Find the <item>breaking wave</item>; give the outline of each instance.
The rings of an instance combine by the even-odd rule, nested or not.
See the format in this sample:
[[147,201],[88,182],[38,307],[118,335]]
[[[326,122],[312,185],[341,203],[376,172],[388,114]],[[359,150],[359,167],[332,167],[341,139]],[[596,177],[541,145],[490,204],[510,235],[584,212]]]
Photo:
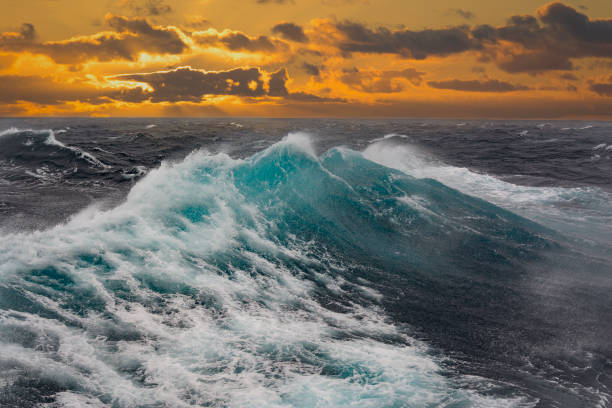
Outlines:
[[[417,337],[410,327],[392,322],[383,304],[385,295],[375,283],[387,274],[396,279],[422,279],[468,261],[511,266],[514,260],[526,261],[534,251],[551,246],[545,228],[480,199],[468,196],[431,179],[426,167],[401,168],[383,144],[374,144],[362,153],[346,148],[333,148],[318,157],[308,135],[294,133],[267,149],[244,160],[198,150],[179,163],[164,163],[134,186],[123,204],[104,212],[92,206],[58,227],[27,234],[10,234],[0,237],[0,381],[4,389],[0,402],[29,405],[135,407],[147,406],[392,407],[489,407],[534,406],[538,401],[515,390],[502,397],[490,391],[504,386],[483,377],[461,375],[453,370],[452,358],[441,355]],[[95,166],[105,166],[91,154],[63,145],[49,132],[46,142],[69,150]],[[453,186],[451,175],[436,178]]]

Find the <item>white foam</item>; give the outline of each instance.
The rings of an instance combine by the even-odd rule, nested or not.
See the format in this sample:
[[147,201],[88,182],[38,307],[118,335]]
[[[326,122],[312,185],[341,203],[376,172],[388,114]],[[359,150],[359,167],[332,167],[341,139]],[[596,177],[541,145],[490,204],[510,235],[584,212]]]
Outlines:
[[[53,145],[73,152],[79,157],[83,159],[91,164],[101,168],[107,169],[111,167],[102,162],[93,155],[76,147],[67,145],[58,140],[55,136],[56,131],[48,130],[48,136],[46,140],[45,139],[45,144],[49,145]],[[64,133],[65,131],[59,131],[56,133]]]
[[[286,147],[293,149],[297,149],[306,153],[313,158],[316,159],[317,157],[313,142],[313,137],[309,134],[305,132],[292,132],[283,138],[280,142],[276,143],[276,148],[281,146]],[[263,153],[265,155],[270,149],[266,149]]]
[[9,135],[15,134],[24,131],[15,127],[11,127],[2,131],[0,131],[0,137],[4,136]]
[[147,168],[144,166],[136,166],[129,171],[122,171],[122,177],[126,179],[131,180],[138,177],[142,177],[143,175],[147,174]]
[[387,134],[380,138],[376,138],[371,140],[370,143],[373,143],[388,139],[397,137],[399,138],[403,138],[405,139],[409,137],[407,135],[392,133],[391,134]]
[[[446,185],[467,194],[481,198],[526,217],[543,223],[553,228],[564,227],[559,221],[563,221],[569,228],[564,232],[570,232],[579,226],[575,223],[584,221],[585,209],[576,205],[582,202],[589,207],[593,217],[591,228],[599,230],[604,234],[607,228],[598,222],[609,213],[609,197],[605,192],[595,188],[584,187],[578,188],[546,187],[536,187],[512,184],[486,174],[477,173],[465,168],[450,166],[438,160],[422,150],[412,145],[400,145],[388,142],[380,142],[368,146],[363,152],[364,157],[382,165],[399,170],[416,178],[429,178],[437,180]],[[577,211],[570,211],[575,207]]]
[[97,398],[92,397],[68,391],[64,392],[61,392],[55,395],[56,402],[51,403],[41,404],[41,408],[59,408],[57,407],[66,408],[110,408],[111,404],[105,404]]

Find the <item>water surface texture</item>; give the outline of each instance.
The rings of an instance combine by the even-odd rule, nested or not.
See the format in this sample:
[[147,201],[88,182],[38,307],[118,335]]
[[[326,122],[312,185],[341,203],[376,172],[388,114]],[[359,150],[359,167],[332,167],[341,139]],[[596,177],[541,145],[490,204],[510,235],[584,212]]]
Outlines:
[[608,407],[612,401],[612,124],[599,122],[501,122],[435,120],[123,119],[0,119],[0,407]]

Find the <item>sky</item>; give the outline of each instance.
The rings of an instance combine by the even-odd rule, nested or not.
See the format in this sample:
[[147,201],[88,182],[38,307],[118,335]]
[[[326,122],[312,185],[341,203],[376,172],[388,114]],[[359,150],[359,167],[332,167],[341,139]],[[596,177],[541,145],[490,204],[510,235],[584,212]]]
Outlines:
[[0,116],[217,116],[310,117],[408,117],[593,119],[612,120],[612,0],[581,0],[549,3],[529,0],[507,2],[482,0],[29,0],[0,0]]

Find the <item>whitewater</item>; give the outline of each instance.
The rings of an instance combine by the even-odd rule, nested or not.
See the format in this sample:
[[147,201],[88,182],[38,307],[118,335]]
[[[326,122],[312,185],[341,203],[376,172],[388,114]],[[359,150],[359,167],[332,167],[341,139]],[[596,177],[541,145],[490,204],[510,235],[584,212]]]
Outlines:
[[[144,130],[120,133],[79,121],[50,128],[21,123],[0,133],[0,189],[4,221],[0,238],[0,405],[26,407],[499,407],[608,406],[610,399],[610,298],[610,192],[604,183],[552,182],[517,183],[516,179],[448,163],[406,132],[383,132],[375,137],[365,133],[362,140],[326,140],[324,125],[315,132],[241,121],[186,124],[176,120],[171,141],[146,132],[169,133],[168,123],[122,123]],[[190,131],[208,125],[226,133],[204,137],[216,143],[195,143]],[[43,209],[21,216],[37,198]],[[53,216],[59,197],[64,197],[67,208]],[[252,135],[276,128],[265,140]],[[351,126],[329,122],[326,126]]]

